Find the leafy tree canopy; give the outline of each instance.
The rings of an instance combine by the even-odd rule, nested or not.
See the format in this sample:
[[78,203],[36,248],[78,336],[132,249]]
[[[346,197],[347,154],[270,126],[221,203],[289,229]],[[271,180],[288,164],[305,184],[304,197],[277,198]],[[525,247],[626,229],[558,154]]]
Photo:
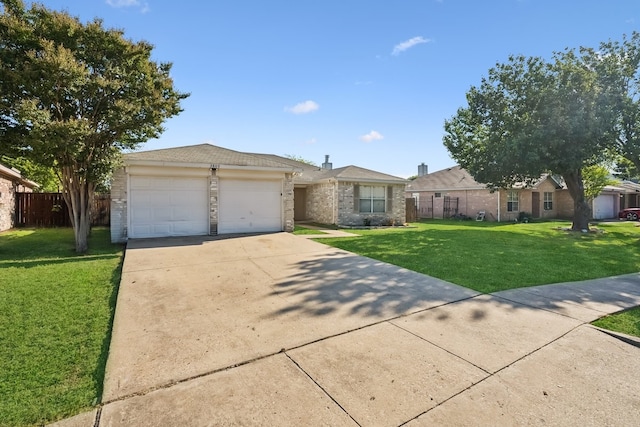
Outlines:
[[640,180],[640,170],[635,166],[633,162],[624,157],[620,157],[617,158],[613,174],[615,177],[621,180],[629,180],[636,181]]
[[33,191],[40,192],[59,192],[60,181],[54,169],[54,168],[40,165],[24,157],[16,158],[11,158],[3,155],[0,160],[3,164],[7,165],[20,171],[22,176],[37,183],[38,187]]
[[[554,53],[550,61],[537,57],[511,56],[506,63],[496,65],[481,82],[480,86],[471,88],[467,94],[468,106],[459,109],[456,115],[445,123],[444,143],[452,156],[480,182],[486,183],[490,188],[507,188],[518,182],[533,182],[546,172],[562,176],[574,201],[573,230],[587,230],[591,212],[585,190],[583,171],[585,167],[597,165],[611,156],[612,152],[619,149],[619,140],[622,105],[627,96],[618,85],[624,73],[619,70],[621,62],[612,55],[607,56],[592,49],[582,48],[577,51],[572,49]],[[634,44],[640,40],[634,36]]]
[[297,161],[303,163],[313,166],[317,166],[318,165],[314,162],[310,160],[308,160],[300,156],[295,155],[285,154],[284,157],[289,159]]
[[615,185],[617,181],[611,178],[611,174],[608,168],[603,165],[591,165],[583,168],[582,172],[584,184],[585,197],[589,201],[591,201],[599,195],[606,186],[611,185]]
[[134,42],[125,38],[122,31],[104,28],[99,18],[85,24],[67,13],[49,10],[35,3],[27,10],[21,0],[0,0],[5,10],[0,9],[0,122],[1,154],[27,158],[43,166],[55,168],[58,172],[76,236],[76,251],[85,252],[90,221],[89,210],[96,186],[104,182],[118,161],[122,149],[134,149],[150,138],[156,138],[162,133],[164,120],[181,112],[180,101],[189,95],[175,91],[170,75],[171,63],[157,63],[151,60],[152,45],[144,41]]

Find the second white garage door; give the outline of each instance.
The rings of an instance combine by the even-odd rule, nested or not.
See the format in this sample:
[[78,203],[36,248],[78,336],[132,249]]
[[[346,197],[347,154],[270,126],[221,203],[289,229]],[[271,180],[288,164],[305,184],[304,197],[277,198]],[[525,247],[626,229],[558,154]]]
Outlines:
[[219,197],[218,204],[219,208],[218,229],[219,234],[237,233],[268,232],[282,231],[282,180],[254,180],[220,179],[219,184]]

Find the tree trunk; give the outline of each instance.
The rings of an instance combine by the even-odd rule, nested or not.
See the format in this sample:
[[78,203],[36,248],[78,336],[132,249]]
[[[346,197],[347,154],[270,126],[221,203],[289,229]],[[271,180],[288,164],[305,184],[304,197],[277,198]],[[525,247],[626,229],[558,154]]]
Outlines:
[[88,239],[91,221],[90,212],[94,195],[93,184],[88,183],[87,180],[75,173],[71,167],[62,167],[63,192],[63,196],[67,205],[72,226],[74,230],[75,242],[75,248],[77,253],[86,253],[88,249]]
[[583,179],[581,169],[562,174],[570,194],[574,202],[574,213],[572,227],[572,231],[580,231],[589,230],[589,221],[591,217],[591,209],[585,195]]

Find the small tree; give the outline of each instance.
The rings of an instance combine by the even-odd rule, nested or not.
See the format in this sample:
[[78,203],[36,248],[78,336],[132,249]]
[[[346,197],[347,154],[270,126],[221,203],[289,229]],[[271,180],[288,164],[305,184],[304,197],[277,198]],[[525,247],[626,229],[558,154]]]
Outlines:
[[80,253],[87,251],[87,239],[90,229],[90,209],[96,186],[104,182],[118,160],[122,149],[134,149],[144,142],[161,134],[164,120],[181,112],[180,101],[189,95],[175,91],[170,75],[171,63],[156,63],[150,59],[152,46],[145,42],[133,42],[125,38],[122,31],[104,28],[100,19],[84,24],[67,13],[48,10],[43,6],[35,4],[27,11],[21,0],[1,0],[4,9],[0,15],[0,132],[3,154],[30,159],[44,166],[55,168],[60,177],[65,201],[68,206],[75,235],[76,251]]
[[599,165],[594,165],[583,168],[583,177],[586,199],[590,202],[594,200],[602,191],[607,185],[613,185],[617,182],[610,177],[610,171],[605,166]]
[[562,176],[574,201],[573,231],[588,229],[591,210],[585,194],[582,168],[600,163],[607,155],[615,140],[614,126],[616,121],[615,96],[607,86],[603,84],[594,68],[597,57],[586,52],[581,55],[572,50],[554,54],[551,62],[535,57],[512,56],[507,63],[496,65],[478,87],[472,87],[467,94],[468,107],[461,108],[453,118],[445,122],[444,144],[454,158],[480,182],[486,183],[490,188],[507,188],[518,182],[532,183],[546,171]]

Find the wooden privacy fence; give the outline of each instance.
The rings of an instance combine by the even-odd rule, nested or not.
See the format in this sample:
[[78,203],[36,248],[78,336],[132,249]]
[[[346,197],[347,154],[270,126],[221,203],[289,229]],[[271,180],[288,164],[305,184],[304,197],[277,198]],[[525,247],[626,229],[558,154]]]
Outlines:
[[[30,193],[20,192],[16,194],[16,226],[21,227],[71,227],[67,205],[64,200],[62,193]],[[96,195],[93,204],[91,211],[91,224],[95,226],[99,225],[107,227],[110,223],[110,195]]]
[[406,221],[407,223],[416,222],[418,218],[418,209],[415,198],[407,198],[405,199],[406,203]]

